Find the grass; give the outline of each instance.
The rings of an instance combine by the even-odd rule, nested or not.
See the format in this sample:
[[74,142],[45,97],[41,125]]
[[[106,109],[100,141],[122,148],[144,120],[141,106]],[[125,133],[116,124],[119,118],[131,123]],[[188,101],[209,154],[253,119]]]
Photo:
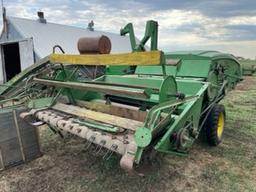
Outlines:
[[237,170],[233,170],[233,169],[226,170],[221,167],[221,165],[214,164],[210,166],[203,172],[203,175],[208,182],[213,186],[218,186],[218,191],[228,191],[232,192],[239,191],[255,191],[255,187],[251,181],[250,183],[250,177],[241,173]]
[[212,184],[219,186],[217,187],[225,190],[222,191],[256,191],[255,179],[256,151],[256,139],[255,141],[256,133],[256,99],[255,101],[256,96],[255,77],[248,77],[253,80],[253,84],[249,85],[245,82],[241,84],[242,90],[237,90],[231,93],[223,102],[226,108],[227,117],[225,133],[225,140],[223,144],[216,148],[213,148],[208,152],[212,155],[218,158],[221,162],[212,164],[208,168],[204,170],[204,174],[212,181],[217,181]]
[[7,192],[11,191],[15,192],[30,191],[59,191],[78,192],[82,191],[95,192],[102,191],[106,192],[119,191],[125,192],[134,191],[144,192],[165,191],[240,191],[256,191],[256,114],[256,77],[249,77],[238,86],[237,90],[231,92],[223,102],[226,108],[227,118],[224,136],[224,141],[217,147],[211,147],[199,141],[194,145],[188,157],[182,157],[166,155],[159,156],[156,161],[149,165],[142,165],[138,171],[144,171],[146,176],[133,175],[129,175],[119,168],[119,164],[120,156],[113,156],[108,160],[102,160],[104,153],[96,154],[93,145],[88,151],[84,150],[85,141],[76,137],[68,136],[64,140],[55,135],[49,130],[44,128],[40,130],[42,145],[44,156],[27,164],[10,169],[0,173],[0,191]]

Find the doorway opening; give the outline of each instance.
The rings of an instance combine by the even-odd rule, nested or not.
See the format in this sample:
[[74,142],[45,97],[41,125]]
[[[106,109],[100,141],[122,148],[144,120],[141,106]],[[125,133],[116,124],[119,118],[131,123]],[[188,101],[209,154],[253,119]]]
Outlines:
[[12,43],[3,45],[4,64],[5,81],[9,81],[11,79],[16,75],[21,72],[20,52],[19,48],[19,44],[18,42],[16,43]]

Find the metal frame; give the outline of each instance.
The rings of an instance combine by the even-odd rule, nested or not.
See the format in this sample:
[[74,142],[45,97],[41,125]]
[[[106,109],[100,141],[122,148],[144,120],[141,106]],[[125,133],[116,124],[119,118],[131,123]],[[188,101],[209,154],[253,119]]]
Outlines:
[[[239,65],[234,66],[232,62],[238,62],[230,56],[219,53],[212,57],[212,52],[206,52],[194,54],[165,54],[157,49],[157,21],[147,21],[145,34],[140,43],[136,44],[132,24],[128,24],[120,31],[121,35],[130,34],[131,44],[133,52],[122,54],[84,55],[52,54],[39,62],[5,86],[9,87],[0,90],[0,96],[4,96],[21,81],[27,80],[39,87],[53,88],[58,92],[39,98],[29,98],[26,102],[31,110],[22,116],[32,116],[49,125],[57,133],[64,130],[88,140],[88,147],[93,143],[109,150],[103,157],[108,158],[115,152],[123,155],[120,163],[123,168],[131,170],[134,162],[139,164],[144,152],[149,149],[155,150],[169,154],[186,155],[197,138],[212,107],[222,99],[230,86],[239,82]],[[82,80],[77,71],[81,65],[86,66],[91,65],[124,66],[131,67],[142,66],[139,74],[107,75],[91,80]],[[151,39],[151,51],[145,51],[145,43]],[[217,62],[222,58],[228,59],[228,66]],[[222,71],[225,66],[229,69],[235,74],[226,74]],[[150,73],[154,66],[161,72],[156,74]],[[143,114],[141,118],[132,119],[135,114],[139,115]],[[167,59],[176,61],[168,64]],[[126,116],[124,112],[133,113]],[[49,76],[49,70],[54,75]],[[208,56],[201,56],[208,53]],[[202,65],[204,68],[202,73]]]

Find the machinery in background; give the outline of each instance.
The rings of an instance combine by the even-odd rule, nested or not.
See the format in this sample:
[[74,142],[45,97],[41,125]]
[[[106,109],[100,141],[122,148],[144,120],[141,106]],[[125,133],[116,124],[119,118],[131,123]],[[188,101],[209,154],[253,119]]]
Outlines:
[[256,70],[256,60],[247,59],[241,58],[243,57],[238,57],[238,61],[239,61],[242,67],[242,72],[244,76],[251,76],[255,74]]

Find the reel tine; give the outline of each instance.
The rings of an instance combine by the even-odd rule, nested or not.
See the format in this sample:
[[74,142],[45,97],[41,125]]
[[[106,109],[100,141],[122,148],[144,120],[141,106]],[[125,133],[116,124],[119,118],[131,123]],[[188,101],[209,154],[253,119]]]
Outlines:
[[92,144],[95,139],[94,135],[93,137],[92,135],[88,140],[89,143],[85,149],[86,150],[88,150]]
[[118,146],[114,144],[111,146],[111,150],[112,149],[110,154],[109,155],[106,159],[107,160],[109,160],[113,154],[113,153],[117,151]]
[[95,139],[95,136],[91,136],[88,140],[90,142],[89,146],[87,146],[86,150],[89,149],[89,148],[92,144]]
[[108,160],[109,160],[113,154],[114,152],[115,151],[111,151],[111,152],[107,158],[105,159]]
[[96,154],[98,154],[106,143],[106,141],[104,140],[102,140],[101,139],[100,143],[99,147],[100,146],[98,151],[96,151]]
[[84,150],[87,151],[90,147],[92,143],[93,142],[87,141],[85,145],[86,146]]
[[103,159],[105,160],[108,155],[109,151],[110,151],[111,154],[111,150],[106,150],[108,151],[104,154]]
[[99,154],[102,149],[103,146],[100,146],[98,151],[95,152],[95,154]]
[[100,149],[100,146],[98,145],[97,145],[94,152],[95,154],[99,147]]

